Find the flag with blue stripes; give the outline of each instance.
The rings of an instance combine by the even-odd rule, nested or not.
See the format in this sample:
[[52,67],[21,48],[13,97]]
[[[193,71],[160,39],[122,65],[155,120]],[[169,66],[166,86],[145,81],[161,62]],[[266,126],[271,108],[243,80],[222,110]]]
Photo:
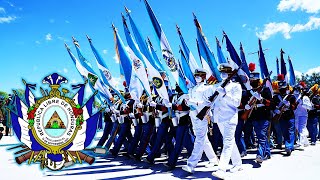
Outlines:
[[173,52],[166,37],[166,36],[152,10],[147,0],[144,0],[147,10],[157,36],[160,41],[160,46],[163,58],[166,64],[170,71],[166,72],[167,74],[172,73],[174,79],[178,85],[184,93],[188,93],[188,90],[185,82],[184,77],[181,77],[182,73],[181,73],[177,63],[174,57]]
[[191,71],[191,72],[195,72],[196,69],[199,68],[199,64],[201,64],[197,62],[192,53],[189,49],[182,35],[180,28],[179,28],[177,24],[176,26],[177,30],[182,46],[182,48],[184,52],[185,58],[190,67]]
[[296,79],[293,66],[292,63],[292,61],[290,57],[288,55],[289,69],[289,75],[290,73],[289,81],[289,85],[292,86],[296,85]]

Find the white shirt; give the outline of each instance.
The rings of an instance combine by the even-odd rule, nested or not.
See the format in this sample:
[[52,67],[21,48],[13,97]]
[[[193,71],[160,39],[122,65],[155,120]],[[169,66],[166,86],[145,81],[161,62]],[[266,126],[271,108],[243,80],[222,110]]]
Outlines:
[[[215,92],[216,86],[214,85],[207,85],[203,82],[202,82],[193,87],[194,88],[189,89],[189,96],[188,105],[193,107],[189,107],[191,108],[190,115],[191,117],[195,117],[202,109],[204,107],[209,104],[208,98]],[[194,108],[196,109],[193,109]]]
[[303,95],[302,101],[300,98],[298,101],[299,103],[296,110],[295,111],[295,116],[306,116],[308,115],[308,111],[306,110],[311,110],[312,106],[311,102],[309,98],[310,97],[304,96]]
[[238,115],[238,106],[240,106],[242,94],[242,89],[240,84],[239,83],[235,83],[230,81],[230,82],[225,88],[226,93],[224,96],[220,95],[219,95],[215,101],[213,112],[214,122],[218,122],[233,121],[232,123],[237,123],[238,118],[231,118],[234,117],[237,113]]

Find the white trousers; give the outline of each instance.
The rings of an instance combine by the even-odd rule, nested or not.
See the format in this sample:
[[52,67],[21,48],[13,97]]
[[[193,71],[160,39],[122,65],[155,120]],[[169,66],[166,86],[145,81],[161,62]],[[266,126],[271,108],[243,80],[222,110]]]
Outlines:
[[[223,137],[223,147],[220,159],[219,164],[218,166],[219,170],[226,171],[228,165],[231,158],[232,164],[233,166],[240,165],[242,164],[241,157],[235,142],[235,132],[237,124],[231,123],[230,124],[230,121],[224,121],[226,122],[218,122],[218,126],[221,133]],[[236,114],[237,115],[232,118],[237,118],[238,115]],[[237,121],[232,121],[231,122],[235,122]]]
[[295,127],[299,134],[299,138],[297,142],[300,145],[305,145],[309,144],[309,142],[307,138],[308,136],[308,131],[306,127],[307,123],[307,121],[308,117],[306,116],[296,116],[295,119]]
[[197,165],[202,156],[202,155],[204,151],[206,155],[210,162],[215,162],[217,159],[217,157],[208,138],[207,134],[208,130],[208,120],[205,118],[201,120],[197,118],[192,118],[191,121],[192,119],[193,130],[196,137],[195,139],[194,146],[191,156],[189,157],[187,161],[187,165],[192,168],[195,168]]

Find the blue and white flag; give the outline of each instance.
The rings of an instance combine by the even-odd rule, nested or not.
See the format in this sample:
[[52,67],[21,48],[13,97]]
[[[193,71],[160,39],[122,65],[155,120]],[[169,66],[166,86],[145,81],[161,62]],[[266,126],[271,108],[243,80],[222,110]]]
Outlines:
[[247,64],[245,55],[243,47],[241,41],[240,43],[240,57],[243,65],[242,68],[246,73],[249,77],[250,74],[248,64]]
[[209,47],[209,45],[203,32],[200,24],[195,15],[196,14],[193,14],[194,18],[194,23],[196,27],[197,31],[197,35],[199,54],[200,52],[200,58],[202,62],[203,68],[212,73],[211,75],[215,77],[218,81],[222,81],[221,76],[220,78],[220,73],[218,69],[218,65],[213,53]]
[[172,73],[174,79],[178,85],[184,93],[188,93],[188,90],[185,82],[184,77],[181,77],[182,73],[181,73],[177,63],[174,57],[173,52],[165,35],[160,25],[147,0],[144,0],[147,10],[157,36],[160,41],[160,46],[163,58],[165,62],[165,63],[170,71],[166,72],[167,74]]
[[180,47],[180,51],[179,51],[181,55],[181,63],[184,74],[186,78],[187,83],[189,88],[195,86],[196,84],[196,82],[192,71],[190,66],[189,66],[187,62],[186,57],[181,47],[179,46]]
[[269,71],[267,67],[266,61],[263,51],[261,43],[261,41],[259,38],[259,61],[261,72],[261,77],[263,78],[268,76],[269,75]]
[[137,44],[139,48],[141,53],[147,58],[152,65],[154,67],[159,71],[163,71],[162,65],[159,59],[154,59],[152,56],[152,55],[148,49],[147,45],[144,40],[144,39],[141,34],[138,28],[132,18],[128,9],[125,7],[126,12],[130,22],[131,28]]
[[290,76],[289,79],[289,85],[292,86],[296,85],[296,79],[293,66],[292,63],[292,61],[290,57],[288,55],[289,69]]
[[218,61],[220,64],[223,63],[227,63],[227,60],[225,58],[221,49],[221,46],[219,41],[217,37],[214,38],[216,38],[217,48],[217,53]]
[[[229,61],[229,63],[235,68],[233,69],[238,69],[242,64],[242,63],[235,49],[225,32],[223,32],[224,36],[224,37],[226,40],[226,45],[227,51],[228,51],[231,58]],[[246,89],[247,90],[251,90],[252,88],[251,84],[250,83],[248,75],[246,74],[242,68],[238,70],[237,74],[239,78],[238,80]]]
[[137,57],[143,61],[146,66],[145,68],[146,68],[148,76],[149,81],[152,82],[152,83],[156,89],[157,93],[164,99],[169,102],[169,98],[166,87],[165,86],[164,81],[161,76],[159,72],[157,70],[141,52],[135,41],[133,39],[131,35],[125,20],[123,16],[123,22],[125,35],[129,46]]
[[116,88],[116,83],[112,76],[112,75],[109,69],[106,64],[105,64],[103,59],[94,46],[93,47],[92,39],[90,39],[87,35],[87,38],[90,44],[90,46],[96,58],[97,65],[99,69],[102,79],[102,81],[110,87],[118,96],[121,100],[122,102],[126,102],[124,98],[121,94]]
[[35,103],[36,99],[34,95],[31,90],[31,89],[35,90],[36,84],[32,84],[26,83],[23,79],[23,81],[26,85],[25,93],[25,97],[26,105],[29,107],[33,106]]
[[129,91],[131,95],[134,100],[139,101],[141,96],[142,96],[144,89],[146,92],[147,96],[151,96],[151,92],[148,80],[146,76],[146,72],[142,62],[133,52],[130,47],[125,48],[121,39],[115,27],[113,25],[114,34],[115,38],[115,49],[121,63],[121,65],[124,71],[124,74],[127,86],[129,87]]
[[75,104],[79,104],[81,106],[83,105],[84,93],[85,88],[86,84],[85,82],[84,84],[72,85],[72,88],[75,89],[79,89],[78,91],[72,98],[75,103]]
[[[76,67],[76,68],[83,79],[84,81],[88,80],[89,82],[89,75],[90,73],[80,62],[72,53],[70,49],[67,45],[66,43],[65,46],[70,56]],[[110,103],[112,104],[108,97],[104,95],[104,94],[99,91],[99,94],[97,96],[100,101],[103,102],[100,96],[104,97],[107,101],[110,105]],[[90,83],[89,83],[90,87],[92,91],[99,90],[95,88],[98,88],[92,85],[94,84]]]
[[97,124],[99,117],[102,114],[99,112],[98,112],[90,117],[84,116],[85,121],[83,122],[82,127],[77,133],[73,141],[71,147],[67,150],[70,151],[80,151],[84,149],[90,145],[94,137],[97,130]]
[[284,76],[286,84],[287,82],[288,84],[288,78],[286,64],[284,58],[284,53],[285,53],[281,48],[280,53],[280,71],[283,76]]
[[101,81],[101,80],[98,76],[90,66],[87,62],[88,62],[84,56],[82,55],[78,41],[76,41],[73,37],[73,41],[75,45],[75,46],[79,59],[79,61],[82,66],[86,71],[87,69],[87,77],[90,85],[100,92],[103,96],[105,99],[109,99],[112,101],[113,101],[113,97],[109,90],[107,85]]
[[184,52],[185,58],[190,67],[191,72],[195,72],[196,69],[200,67],[199,66],[191,51],[189,49],[182,35],[180,28],[176,24],[177,31],[180,38],[181,44],[182,44],[182,48]]

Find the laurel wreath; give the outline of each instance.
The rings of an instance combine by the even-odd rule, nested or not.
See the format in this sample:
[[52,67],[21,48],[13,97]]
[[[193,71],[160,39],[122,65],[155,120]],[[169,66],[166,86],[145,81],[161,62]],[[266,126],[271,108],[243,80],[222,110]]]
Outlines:
[[27,113],[28,117],[27,119],[28,119],[29,126],[31,126],[31,128],[34,124],[34,120],[36,115],[35,113],[37,109],[36,107],[32,106],[30,107],[29,108]]
[[83,115],[83,111],[80,105],[78,103],[75,108],[74,106],[73,109],[72,107],[75,117],[77,118],[76,120],[76,124],[77,126],[81,126],[83,124],[84,120]]

